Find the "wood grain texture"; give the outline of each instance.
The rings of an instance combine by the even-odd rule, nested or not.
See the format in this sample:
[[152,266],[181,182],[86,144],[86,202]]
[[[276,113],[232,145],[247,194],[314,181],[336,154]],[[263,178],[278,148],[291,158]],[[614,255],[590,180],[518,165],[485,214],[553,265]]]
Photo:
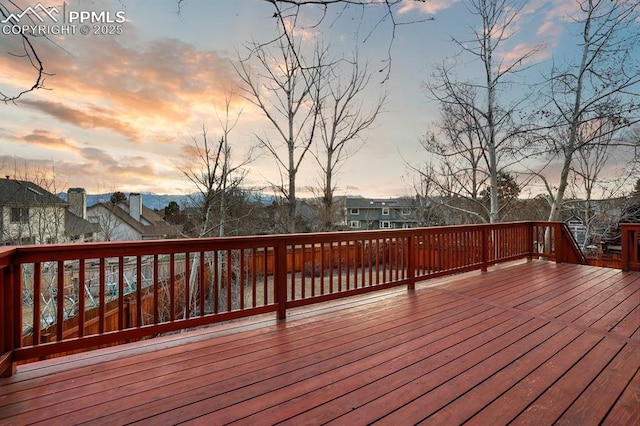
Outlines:
[[227,424],[447,424],[636,424],[640,418],[640,273],[615,271],[588,266],[535,261],[491,267],[488,272],[473,272],[416,283],[416,290],[393,289],[291,310],[283,322],[270,316],[228,323],[189,332],[19,366],[14,376],[0,379],[0,424],[174,424],[178,423]]

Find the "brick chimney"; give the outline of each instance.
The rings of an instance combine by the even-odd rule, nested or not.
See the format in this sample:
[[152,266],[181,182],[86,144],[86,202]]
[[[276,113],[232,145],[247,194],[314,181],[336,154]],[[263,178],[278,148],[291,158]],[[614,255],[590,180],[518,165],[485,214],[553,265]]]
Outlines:
[[129,213],[131,217],[135,220],[139,222],[141,221],[142,209],[142,197],[140,193],[130,193],[129,198]]
[[70,205],[69,211],[79,217],[86,220],[87,218],[87,196],[86,192],[84,188],[69,188],[67,192],[68,196],[68,201]]

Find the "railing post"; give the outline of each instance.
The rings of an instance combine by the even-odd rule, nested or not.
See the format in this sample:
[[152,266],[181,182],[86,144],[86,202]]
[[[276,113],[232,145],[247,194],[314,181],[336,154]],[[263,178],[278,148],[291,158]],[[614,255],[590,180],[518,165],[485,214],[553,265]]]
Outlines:
[[0,338],[0,377],[8,377],[14,374],[16,370],[16,365],[14,361],[12,352],[16,347],[16,341],[15,330],[21,325],[16,325],[17,313],[15,307],[16,303],[21,303],[20,298],[16,294],[16,286],[14,270],[15,265],[10,265],[0,270],[0,292],[1,296],[0,305],[0,332],[3,334]]
[[488,268],[487,264],[488,262],[488,253],[489,245],[487,239],[487,227],[482,225],[481,232],[481,259],[482,263],[481,270],[483,272],[487,272]]
[[408,276],[409,280],[408,289],[412,291],[415,290],[415,285],[416,255],[417,257],[416,248],[416,235],[410,235],[407,242],[408,244]]
[[278,305],[278,319],[282,320],[286,318],[287,291],[286,274],[287,261],[286,259],[287,253],[286,244],[283,239],[278,239],[274,248],[274,264],[275,268],[274,273],[275,300]]
[[564,257],[564,249],[563,251],[564,240],[561,227],[561,224],[555,222],[554,226],[555,242],[555,249],[556,263],[563,263]]
[[621,268],[624,273],[630,270],[630,259],[631,255],[630,244],[630,240],[629,236],[630,232],[624,225],[621,225],[621,264]]

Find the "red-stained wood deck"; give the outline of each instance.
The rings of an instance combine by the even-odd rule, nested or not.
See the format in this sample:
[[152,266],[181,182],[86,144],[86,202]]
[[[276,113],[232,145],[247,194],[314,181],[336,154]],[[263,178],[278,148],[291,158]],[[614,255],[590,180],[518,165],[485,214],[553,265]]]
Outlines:
[[0,380],[0,424],[120,424],[137,422],[156,425],[184,422],[202,424],[345,424],[457,424],[498,425],[513,421],[517,424],[640,424],[640,274],[586,266],[534,261],[420,283],[414,293],[402,288],[290,311],[287,321],[276,321],[272,316],[20,366],[14,376]]

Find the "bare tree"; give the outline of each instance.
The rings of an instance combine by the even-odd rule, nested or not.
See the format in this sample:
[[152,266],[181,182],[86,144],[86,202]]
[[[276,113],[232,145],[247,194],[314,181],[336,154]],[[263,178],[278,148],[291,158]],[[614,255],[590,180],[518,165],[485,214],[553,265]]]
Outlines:
[[[611,213],[616,208],[607,208],[608,200],[622,199],[624,195],[624,189],[633,178],[640,170],[637,155],[627,147],[620,147],[618,142],[614,141],[614,133],[610,131],[613,124],[590,123],[591,125],[584,125],[578,135],[577,142],[583,146],[575,155],[570,175],[571,179],[569,190],[572,196],[571,210],[576,212],[584,221],[585,229],[584,250],[592,239],[602,239],[616,226],[619,218]],[[626,159],[625,164],[614,173],[606,173],[614,155],[619,159]],[[590,140],[594,143],[583,144],[584,140]],[[632,137],[629,133],[620,137],[625,138]]]
[[250,160],[250,154],[241,162],[233,164],[231,158],[231,147],[228,142],[228,138],[233,127],[226,122],[223,129],[224,135],[216,143],[211,143],[206,126],[202,125],[201,142],[196,138],[192,138],[192,144],[187,146],[187,156],[183,165],[179,167],[185,177],[191,181],[198,190],[198,198],[195,202],[199,211],[198,229],[195,236],[199,237],[214,236],[224,236],[228,205],[226,199],[229,192],[239,187],[244,177],[244,168]]
[[[386,56],[382,61],[384,66],[378,71],[384,75],[383,81],[387,80],[391,74],[392,60],[392,49],[398,27],[435,20],[431,16],[426,18],[403,20],[400,9],[408,3],[424,3],[426,0],[260,0],[272,5],[274,10],[273,18],[276,18],[283,27],[283,31],[273,40],[265,42],[264,46],[276,43],[284,42],[294,49],[294,36],[292,31],[295,25],[290,27],[285,25],[286,21],[296,23],[302,11],[307,11],[309,16],[314,16],[313,21],[309,26],[313,28],[320,28],[325,21],[329,21],[329,25],[335,23],[338,19],[351,13],[362,23],[366,12],[371,9],[376,12],[375,19],[368,29],[361,29],[365,32],[364,41],[368,41],[371,35],[382,27],[387,28],[389,35],[389,40],[386,50]],[[179,14],[186,3],[185,0],[176,0]],[[336,12],[329,18],[330,9]],[[298,65],[303,66],[302,62]]]
[[[481,197],[481,191],[488,184],[490,166],[487,153],[482,142],[482,130],[478,126],[479,118],[476,114],[476,90],[469,86],[462,86],[457,89],[457,96],[460,102],[441,104],[441,118],[421,141],[421,145],[430,156],[431,163],[424,167],[410,166],[431,189],[431,201],[446,208],[468,216],[472,219],[484,222],[490,216]],[[461,198],[467,202],[461,203]]]
[[[3,21],[7,20],[6,27],[11,26],[12,31],[8,34],[3,31],[2,37],[13,39],[7,45],[11,46],[10,50],[5,53],[14,61],[21,61],[27,64],[33,69],[33,77],[31,86],[20,89],[15,93],[10,94],[0,91],[0,101],[5,103],[14,102],[27,93],[31,92],[44,87],[44,81],[46,74],[44,64],[38,53],[36,46],[36,37],[24,29],[24,25],[18,25],[18,22],[14,22],[11,18],[24,12],[24,10],[13,1],[0,3],[0,20]],[[34,26],[36,23],[30,15],[24,15]],[[46,37],[38,37],[46,39]]]
[[[608,137],[640,120],[639,109],[640,70],[637,57],[631,54],[640,48],[640,32],[638,24],[640,5],[637,1],[619,0],[575,0],[579,11],[572,17],[579,39],[576,61],[568,61],[565,65],[553,67],[545,89],[546,104],[538,113],[547,121],[548,129],[543,138],[547,144],[549,157],[560,161],[560,178],[556,187],[546,184],[550,197],[551,210],[549,220],[558,220],[570,179],[570,173],[575,169],[575,159],[581,152],[595,152],[588,146],[602,144],[617,145],[622,139]],[[592,130],[594,126],[603,126],[600,130],[584,132],[586,127]]]
[[[230,187],[234,189],[238,187],[240,180],[236,177],[230,175],[238,170],[238,166],[232,166],[231,161],[231,150],[229,144],[229,139],[231,132],[235,127],[240,117],[241,112],[236,115],[232,120],[230,116],[230,107],[232,99],[232,95],[230,92],[225,99],[225,106],[224,117],[217,114],[219,123],[223,132],[223,142],[222,151],[224,154],[222,160],[222,168],[220,173],[219,228],[219,236],[224,236],[226,224],[228,216],[228,195]],[[251,161],[251,151],[246,156],[245,161],[239,166],[242,167]]]
[[[343,59],[326,66],[320,65],[323,70],[321,76],[319,98],[314,100],[319,104],[318,113],[319,113],[318,128],[320,142],[312,153],[320,169],[320,185],[319,204],[315,206],[318,225],[322,231],[333,231],[340,216],[340,206],[336,204],[334,194],[336,189],[335,178],[343,164],[363,146],[362,134],[373,125],[384,104],[386,96],[383,92],[371,107],[365,110],[365,91],[369,84],[371,76],[366,65],[359,64],[357,55],[351,60]],[[349,70],[346,75],[342,71],[346,66]]]
[[[319,90],[321,68],[317,65],[322,63],[325,52],[316,49],[310,64],[306,64],[301,45],[301,39],[290,29],[288,36],[279,38],[275,45],[265,45],[255,42],[251,44],[249,58],[239,60],[236,70],[243,83],[242,96],[261,110],[272,126],[274,135],[256,134],[259,144],[274,160],[280,173],[280,182],[274,185],[285,199],[287,206],[287,232],[296,232],[296,178],[301,165],[313,142],[319,116],[319,109],[316,101]],[[278,25],[279,32],[284,33],[286,25],[282,20]]]
[[[234,193],[238,191],[245,175],[244,167],[251,161],[251,152],[247,153],[242,161],[235,163],[232,158],[231,145],[229,141],[231,133],[239,119],[240,113],[233,118],[230,115],[230,109],[232,93],[225,98],[225,105],[224,115],[218,115],[218,120],[222,129],[223,135],[217,143],[210,143],[206,127],[202,125],[202,137],[200,142],[197,138],[192,138],[192,145],[187,146],[188,157],[180,168],[183,173],[194,185],[198,189],[199,196],[196,202],[199,212],[199,225],[195,236],[200,237],[215,236],[225,236],[228,231],[228,224],[233,219],[229,213]],[[199,271],[201,253],[197,252],[193,256],[188,285],[190,289],[191,300],[187,301],[185,309],[191,309],[196,305],[197,297],[197,275],[205,271]],[[218,258],[218,263],[214,265],[214,258],[209,256],[206,260],[211,270],[218,268],[218,277],[226,267],[226,263],[233,261],[220,252]],[[231,297],[238,298],[239,290],[235,284]],[[222,284],[212,282],[210,288]],[[226,306],[226,300],[220,300],[220,304]]]
[[[471,13],[479,18],[481,25],[477,28],[472,29],[473,35],[471,40],[454,40],[464,54],[469,55],[478,61],[482,69],[482,79],[470,81],[457,80],[453,66],[446,63],[436,69],[433,81],[426,84],[427,92],[440,103],[443,110],[465,117],[464,129],[466,136],[474,138],[471,162],[480,165],[475,160],[481,158],[486,165],[486,174],[491,188],[489,218],[490,222],[498,222],[500,209],[498,195],[498,174],[505,166],[500,164],[501,154],[512,150],[515,137],[523,131],[514,122],[522,99],[509,105],[499,101],[500,94],[510,87],[516,74],[528,66],[527,62],[538,51],[539,47],[535,47],[512,59],[501,58],[499,52],[503,45],[509,40],[512,28],[520,15],[525,2],[521,0],[469,0],[467,6]],[[459,132],[458,125],[454,125],[454,133]]]

